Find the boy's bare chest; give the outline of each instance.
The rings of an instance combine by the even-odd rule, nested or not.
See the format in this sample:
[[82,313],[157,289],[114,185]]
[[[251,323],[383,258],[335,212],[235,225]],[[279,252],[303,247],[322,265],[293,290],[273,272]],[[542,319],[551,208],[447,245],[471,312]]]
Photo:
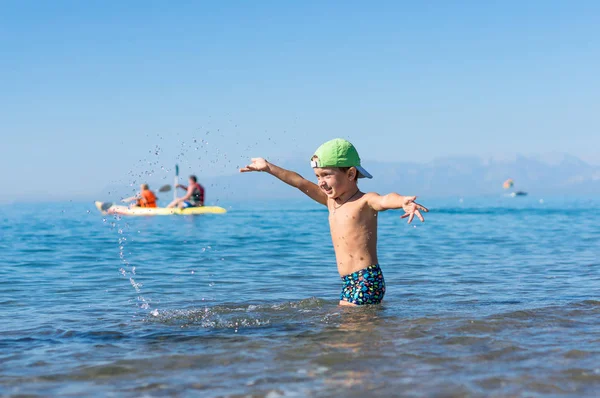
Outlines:
[[362,226],[366,224],[370,224],[370,218],[373,216],[369,210],[360,202],[358,203],[348,203],[338,207],[332,206],[330,207],[329,218],[330,228],[350,228]]

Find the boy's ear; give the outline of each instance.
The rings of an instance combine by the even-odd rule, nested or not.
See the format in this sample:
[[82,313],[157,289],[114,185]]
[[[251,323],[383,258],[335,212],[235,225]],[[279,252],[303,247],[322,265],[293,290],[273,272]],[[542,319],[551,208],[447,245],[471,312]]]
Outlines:
[[352,180],[354,180],[356,178],[357,174],[357,169],[354,167],[350,167],[348,171],[348,177]]

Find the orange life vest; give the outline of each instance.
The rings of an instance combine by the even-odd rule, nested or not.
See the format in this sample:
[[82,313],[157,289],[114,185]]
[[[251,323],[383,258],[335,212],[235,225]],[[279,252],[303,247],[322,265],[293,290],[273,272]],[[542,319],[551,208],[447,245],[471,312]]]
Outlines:
[[146,207],[155,208],[157,207],[156,202],[157,199],[153,192],[149,190],[143,190],[141,193],[141,198],[137,200],[137,205],[140,207]]

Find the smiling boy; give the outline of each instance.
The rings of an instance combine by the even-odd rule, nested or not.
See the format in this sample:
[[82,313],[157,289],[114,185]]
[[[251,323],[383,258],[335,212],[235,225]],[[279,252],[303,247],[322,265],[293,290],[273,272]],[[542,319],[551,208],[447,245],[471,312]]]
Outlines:
[[343,288],[340,297],[340,305],[380,304],[385,292],[385,283],[377,257],[377,212],[401,208],[406,212],[401,218],[408,218],[408,224],[416,216],[424,223],[421,211],[428,212],[426,208],[415,202],[416,196],[402,196],[393,192],[383,196],[376,193],[362,193],[358,187],[358,178],[373,178],[362,166],[357,150],[351,143],[343,139],[335,139],[325,143],[318,148],[310,160],[319,184],[308,181],[298,174],[270,163],[262,158],[253,158],[251,164],[239,170],[243,172],[260,171],[269,173],[286,183],[300,190],[312,199],[328,208],[330,229],[338,270],[343,282]]

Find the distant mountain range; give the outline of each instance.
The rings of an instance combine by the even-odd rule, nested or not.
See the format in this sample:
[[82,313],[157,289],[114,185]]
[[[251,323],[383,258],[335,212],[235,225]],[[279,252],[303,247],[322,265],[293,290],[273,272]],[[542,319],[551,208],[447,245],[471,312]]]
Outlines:
[[[514,190],[522,190],[534,195],[559,195],[568,194],[579,195],[600,194],[600,167],[591,165],[574,156],[563,154],[547,156],[524,156],[518,155],[511,158],[485,158],[464,156],[438,158],[426,163],[406,162],[380,162],[364,161],[363,166],[374,175],[374,180],[362,180],[360,185],[363,190],[384,193],[394,191],[404,194],[439,196],[501,195],[508,192],[502,189],[502,182],[511,177],[515,182]],[[208,201],[266,199],[270,198],[281,199],[299,197],[297,192],[268,175],[260,173],[236,174],[217,177],[202,178],[202,172],[198,171],[201,182],[207,189]],[[315,180],[307,161],[294,160],[283,162],[281,166],[297,171],[308,179]],[[120,196],[129,195],[132,191],[131,187],[112,187],[107,188],[99,195],[99,199],[115,199]],[[155,190],[165,182],[153,183]],[[161,195],[166,200],[172,197],[170,193]]]

